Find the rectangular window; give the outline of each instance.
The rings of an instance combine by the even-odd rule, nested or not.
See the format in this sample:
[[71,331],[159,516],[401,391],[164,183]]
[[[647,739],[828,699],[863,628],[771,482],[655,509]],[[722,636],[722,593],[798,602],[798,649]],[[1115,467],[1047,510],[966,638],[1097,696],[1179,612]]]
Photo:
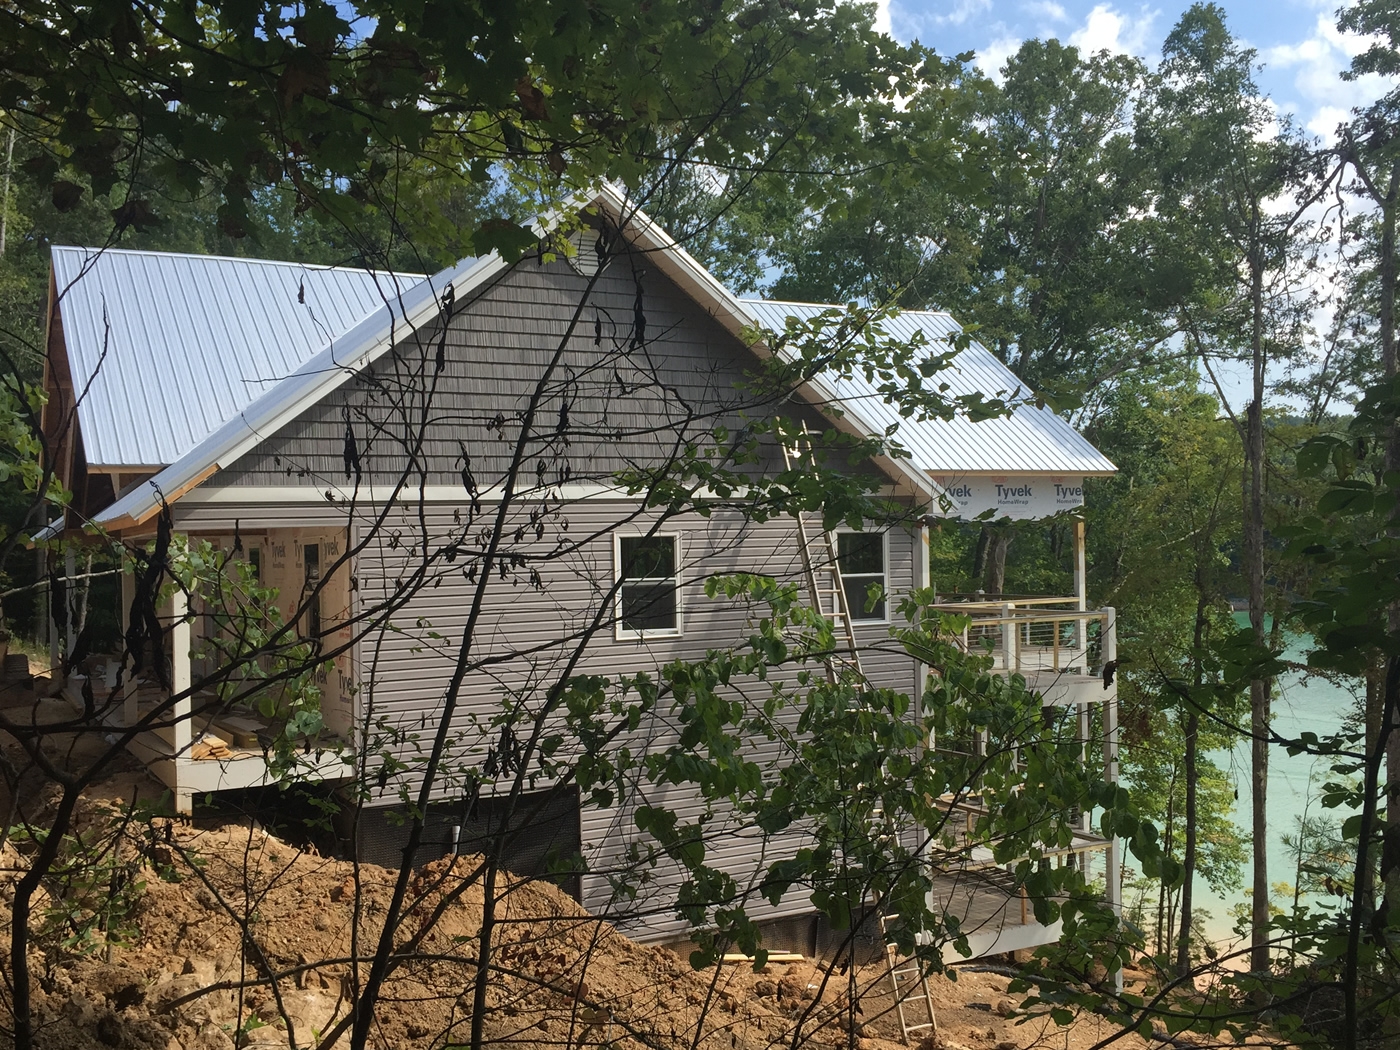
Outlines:
[[[853,621],[881,622],[887,620],[886,533],[840,532],[837,536],[838,563],[847,604]],[[878,596],[872,604],[871,587],[877,588]]]
[[674,535],[649,536],[617,536],[615,554],[619,582],[617,636],[622,638],[680,635],[678,556],[678,537]]

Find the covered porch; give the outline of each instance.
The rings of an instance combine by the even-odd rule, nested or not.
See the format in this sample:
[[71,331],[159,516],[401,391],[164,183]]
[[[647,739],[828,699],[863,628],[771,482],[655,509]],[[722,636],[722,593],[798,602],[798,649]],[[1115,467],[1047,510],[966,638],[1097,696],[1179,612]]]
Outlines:
[[[161,628],[160,653],[147,650],[141,672],[128,667],[118,687],[119,659],[88,661],[94,695],[109,702],[99,708],[100,717],[113,731],[146,725],[128,741],[129,751],[172,793],[175,812],[189,816],[195,799],[207,794],[300,781],[338,780],[353,775],[353,658],[346,644],[351,639],[349,570],[345,565],[329,573],[345,548],[345,530],[270,528],[233,536],[210,534],[186,536],[192,547],[207,541],[224,572],[192,588],[166,581],[155,610]],[[285,679],[295,674],[314,693],[323,725],[317,733],[296,736],[290,763],[275,761],[276,741],[286,728]],[[277,656],[258,652],[257,639],[280,626],[291,627],[290,639],[303,653],[295,666],[277,667]],[[122,574],[122,631],[129,633],[137,584],[130,563]],[[85,675],[73,673],[65,684],[64,695],[80,712],[84,706]],[[229,664],[231,652],[249,665],[236,679],[218,673]],[[168,680],[162,683],[152,664],[163,659]]]

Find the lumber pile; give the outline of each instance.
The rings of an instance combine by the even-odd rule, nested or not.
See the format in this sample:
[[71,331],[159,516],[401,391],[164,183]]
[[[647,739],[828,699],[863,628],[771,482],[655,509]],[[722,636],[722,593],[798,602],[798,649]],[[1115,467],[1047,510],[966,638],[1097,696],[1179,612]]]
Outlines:
[[261,748],[260,734],[269,728],[260,721],[240,715],[223,715],[212,720],[204,731],[193,743],[190,754],[194,760],[213,759],[227,759],[235,756],[235,751],[250,749],[257,750]]
[[211,731],[206,731],[191,745],[190,757],[196,760],[225,759],[231,758],[233,753],[229,746],[229,741]]

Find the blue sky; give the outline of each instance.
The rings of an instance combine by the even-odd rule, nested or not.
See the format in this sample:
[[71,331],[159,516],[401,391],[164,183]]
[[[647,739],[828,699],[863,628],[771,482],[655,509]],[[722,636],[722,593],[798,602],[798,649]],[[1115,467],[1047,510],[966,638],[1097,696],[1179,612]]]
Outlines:
[[[974,50],[983,69],[992,73],[1023,39],[1056,37],[1088,49],[1130,53],[1152,59],[1190,0],[1141,4],[1124,0],[878,0],[879,25],[903,41],[918,39],[945,54]],[[1327,138],[1352,106],[1374,99],[1380,92],[1378,84],[1340,82],[1337,74],[1348,65],[1350,56],[1363,48],[1362,39],[1340,35],[1334,23],[1338,0],[1222,0],[1232,31],[1257,51],[1264,68],[1259,80],[1281,113],[1291,113],[1312,133]]]

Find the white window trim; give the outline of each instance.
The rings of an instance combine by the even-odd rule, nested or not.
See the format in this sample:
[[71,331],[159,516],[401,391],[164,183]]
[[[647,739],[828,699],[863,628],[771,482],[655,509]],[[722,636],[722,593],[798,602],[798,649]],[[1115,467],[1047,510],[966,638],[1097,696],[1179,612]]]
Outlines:
[[[872,530],[865,531],[846,528],[836,530],[836,545],[839,559],[839,539],[841,535],[879,536],[881,540],[882,554],[882,572],[884,615],[880,618],[868,617],[864,615],[863,603],[857,616],[857,610],[852,610],[852,622],[855,627],[887,625],[891,623],[892,590],[890,582],[889,530],[876,531]],[[852,574],[853,578],[868,578],[874,574]],[[846,581],[846,574],[841,573],[843,589]]]
[[[681,534],[677,532],[613,532],[613,557],[614,579],[615,588],[614,607],[615,638],[619,641],[630,641],[660,638],[678,638],[683,636],[683,550]],[[674,545],[675,573],[676,627],[659,629],[631,630],[624,627],[622,615],[622,565],[621,544],[623,539],[671,539]],[[654,578],[658,582],[668,578]],[[639,578],[645,581],[653,578]]]

